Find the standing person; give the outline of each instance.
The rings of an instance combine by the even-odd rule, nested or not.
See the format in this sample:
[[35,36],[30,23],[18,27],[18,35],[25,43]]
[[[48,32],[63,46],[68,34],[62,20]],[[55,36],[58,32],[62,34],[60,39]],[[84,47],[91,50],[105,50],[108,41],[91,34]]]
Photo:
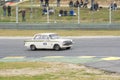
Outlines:
[[69,14],[67,14],[67,10],[64,10],[63,12],[65,17],[66,16]]
[[40,6],[43,6],[43,0],[40,0]]
[[65,12],[61,9],[59,12],[59,16],[63,16],[63,12]]
[[94,0],[91,0],[91,6],[90,10],[94,11]]
[[73,1],[71,0],[69,3],[69,7],[73,7],[74,5]]
[[114,5],[114,10],[117,10],[117,4],[114,0],[113,7]]
[[94,4],[94,10],[97,11],[98,11],[99,7],[99,5],[96,1]]
[[49,6],[49,0],[45,0],[45,6]]
[[85,0],[84,4],[83,5],[84,8],[87,8],[88,2],[89,4],[88,0]]
[[3,5],[3,16],[6,16],[6,11],[7,9],[6,5]]
[[80,8],[83,4],[83,0],[80,0],[79,6]]
[[8,6],[8,8],[7,6],[8,16],[11,16],[11,6]]
[[76,0],[75,5],[74,3],[74,7],[79,7],[79,3],[80,4],[78,0]]
[[26,15],[26,11],[23,9],[21,13],[22,13],[22,21],[26,21],[25,17]]
[[61,6],[60,5],[60,1],[62,0],[57,0],[57,7]]

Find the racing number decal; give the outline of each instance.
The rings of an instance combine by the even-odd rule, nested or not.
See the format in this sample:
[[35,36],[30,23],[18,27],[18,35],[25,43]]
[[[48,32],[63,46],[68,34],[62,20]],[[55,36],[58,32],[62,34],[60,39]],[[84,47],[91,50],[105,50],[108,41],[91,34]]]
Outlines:
[[43,45],[47,45],[47,43],[43,43]]

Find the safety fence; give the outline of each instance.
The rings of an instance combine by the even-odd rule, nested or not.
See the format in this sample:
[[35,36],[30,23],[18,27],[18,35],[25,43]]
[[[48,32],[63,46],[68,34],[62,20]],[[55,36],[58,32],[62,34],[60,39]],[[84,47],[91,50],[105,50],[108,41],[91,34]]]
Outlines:
[[[33,8],[25,7],[21,7],[17,6],[19,7],[12,7],[11,10],[12,8],[11,12],[11,16],[8,16],[8,15],[7,11],[5,16],[4,13],[2,9],[0,11],[0,22],[17,22],[17,23],[21,22],[38,23],[44,23],[42,22],[47,23],[119,23],[120,21],[120,17],[119,12],[120,14],[120,10],[119,8],[116,10],[112,11],[107,8],[102,8],[97,11],[92,11],[88,8],[83,8],[77,7],[79,8],[62,7],[53,7],[53,6],[49,8],[46,8],[46,10],[52,9],[51,10],[51,12],[47,13],[49,12],[43,13],[43,9],[45,8],[37,7],[31,7]],[[25,10],[25,20],[22,20],[22,10]],[[60,14],[59,15],[61,9],[62,11],[63,9],[63,14],[61,17]],[[72,12],[70,11],[74,11],[74,15]],[[66,10],[66,14],[65,12]]]
[[[96,10],[91,10],[89,6],[87,7],[71,7],[68,5],[62,5],[59,7],[56,6],[56,4],[50,4],[49,7],[41,6],[40,3],[36,3],[38,4],[31,2],[34,0],[30,0],[26,3],[22,4],[21,5],[17,4],[13,6],[11,6],[11,15],[8,16],[8,11],[4,12],[3,7],[4,6],[0,6],[0,21],[2,26],[9,22],[11,25],[11,23],[16,25],[14,25],[15,27],[22,26],[23,26],[23,24],[35,24],[41,26],[41,25],[43,26],[44,24],[48,26],[57,26],[61,24],[64,24],[60,26],[62,27],[66,24],[69,24],[65,26],[71,27],[70,26],[74,28],[74,24],[76,27],[76,28],[80,28],[79,26],[82,24],[86,24],[90,25],[91,24],[95,24],[93,28],[97,26],[101,26],[104,25],[102,28],[105,26],[107,27],[105,28],[110,28],[113,24],[118,26],[116,28],[119,28],[120,18],[120,14],[119,16],[120,10],[120,8],[113,10],[107,6],[108,7],[101,6]],[[32,25],[28,25],[30,26]],[[97,24],[99,25],[96,25]]]

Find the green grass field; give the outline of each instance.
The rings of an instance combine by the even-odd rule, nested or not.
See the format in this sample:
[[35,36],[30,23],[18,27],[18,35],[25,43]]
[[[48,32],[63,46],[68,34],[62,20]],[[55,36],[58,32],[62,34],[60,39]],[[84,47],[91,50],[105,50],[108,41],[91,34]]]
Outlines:
[[92,68],[88,68],[82,65],[74,64],[65,63],[53,62],[12,62],[8,63],[0,62],[0,80],[89,80],[87,79],[92,80],[120,80],[120,78],[119,74],[104,72],[106,71],[97,70]]

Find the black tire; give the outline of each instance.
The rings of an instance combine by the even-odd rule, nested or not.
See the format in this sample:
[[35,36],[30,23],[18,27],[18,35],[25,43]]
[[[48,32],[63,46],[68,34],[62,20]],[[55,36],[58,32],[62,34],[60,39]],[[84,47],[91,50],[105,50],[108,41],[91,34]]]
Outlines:
[[72,47],[68,47],[65,49],[70,49]]
[[61,49],[59,45],[57,44],[54,45],[54,50],[59,51]]
[[36,50],[36,46],[35,45],[31,45],[30,48],[33,52],[34,51]]

